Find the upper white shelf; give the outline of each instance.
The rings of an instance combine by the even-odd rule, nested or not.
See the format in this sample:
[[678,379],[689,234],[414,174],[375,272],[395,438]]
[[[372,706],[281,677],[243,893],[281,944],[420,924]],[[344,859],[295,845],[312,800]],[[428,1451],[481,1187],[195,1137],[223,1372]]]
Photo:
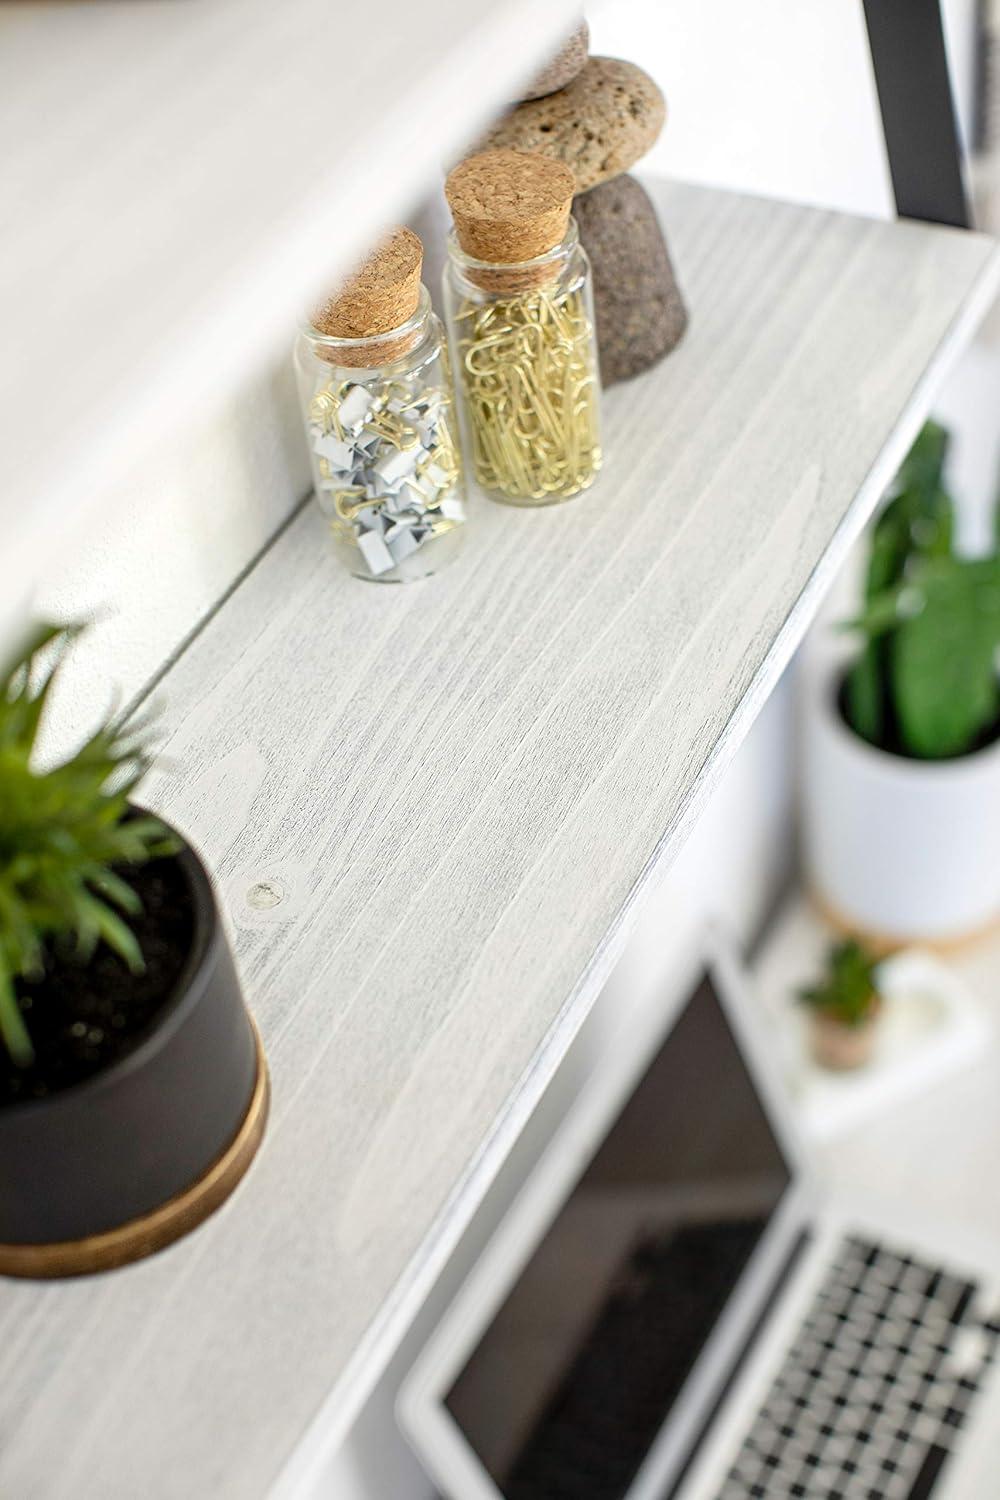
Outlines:
[[382,225],[403,213],[440,175],[442,163],[504,102],[570,26],[580,7],[572,0],[386,0],[376,8],[327,0],[163,0],[108,0],[90,4],[3,4],[0,8],[0,407],[0,622],[61,551],[72,547],[106,488],[142,462],[151,446],[197,412],[208,414],[267,350],[286,344],[309,295],[363,249]]
[[[590,495],[538,514],[479,504],[463,558],[438,578],[406,588],[379,588],[344,578],[326,554],[319,515],[304,512],[214,618],[162,684],[172,732],[151,798],[201,845],[220,882],[249,999],[261,1021],[273,1069],[274,1110],[264,1150],[234,1200],[196,1235],[153,1260],[97,1281],[46,1287],[7,1283],[0,1290],[0,1494],[43,1500],[188,1500],[290,1500],[319,1451],[344,1431],[465,1225],[611,968],[646,886],[677,849],[687,822],[733,753],[925,415],[936,385],[994,294],[1000,265],[993,241],[947,229],[879,223],[687,187],[655,188],[693,315],[685,345],[657,370],[607,395],[607,471]],[[245,898],[261,880],[280,889],[282,900],[262,912]]]

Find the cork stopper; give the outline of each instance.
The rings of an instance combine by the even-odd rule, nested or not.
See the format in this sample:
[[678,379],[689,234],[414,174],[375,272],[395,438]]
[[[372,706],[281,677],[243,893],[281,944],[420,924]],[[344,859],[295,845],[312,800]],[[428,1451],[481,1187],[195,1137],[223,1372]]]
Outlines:
[[[529,261],[553,249],[565,237],[575,185],[574,173],[566,165],[539,154],[494,148],[469,157],[453,169],[446,180],[445,193],[452,212],[458,242],[467,255],[494,265],[513,265]],[[478,285],[498,290],[520,290],[552,278],[552,267],[537,267],[509,273],[487,273],[477,270],[471,277]]]
[[423,247],[417,235],[405,227],[397,227],[364,259],[356,271],[311,316],[316,331],[329,338],[376,341],[348,349],[318,351],[330,363],[356,367],[387,364],[414,346],[420,331],[411,330],[396,341],[382,337],[408,322],[416,313],[420,300]]

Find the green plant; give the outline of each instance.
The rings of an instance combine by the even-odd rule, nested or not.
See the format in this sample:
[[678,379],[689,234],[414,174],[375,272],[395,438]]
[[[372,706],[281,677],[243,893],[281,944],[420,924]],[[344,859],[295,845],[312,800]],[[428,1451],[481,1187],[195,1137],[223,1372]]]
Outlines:
[[799,1001],[849,1027],[861,1026],[870,1016],[878,1000],[877,973],[877,958],[856,939],[847,939],[830,948],[827,958],[827,972],[821,983],[799,990]]
[[860,631],[865,642],[845,681],[845,712],[852,727],[866,740],[883,748],[922,758],[937,759],[969,753],[1000,719],[997,655],[1000,644],[1000,554],[973,559],[958,557],[953,548],[954,506],[942,479],[949,438],[943,428],[928,422],[901,468],[895,494],[874,528],[862,613],[847,627]]
[[130,814],[128,797],[148,768],[147,724],[128,726],[109,718],[73,755],[47,770],[37,764],[37,737],[45,708],[66,650],[80,627],[40,626],[7,664],[0,663],[0,1040],[16,1064],[27,1067],[34,1055],[16,993],[16,981],[40,977],[49,950],[70,951],[86,963],[102,940],[134,971],[141,971],[144,961],[137,941],[123,917],[140,910],[139,898],[120,871],[176,850],[174,840],[158,819]]

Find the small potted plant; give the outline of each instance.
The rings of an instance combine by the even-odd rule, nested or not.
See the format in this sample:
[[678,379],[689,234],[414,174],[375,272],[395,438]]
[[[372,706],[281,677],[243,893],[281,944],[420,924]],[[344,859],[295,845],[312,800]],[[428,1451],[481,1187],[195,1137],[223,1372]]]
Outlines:
[[828,954],[826,975],[819,984],[801,989],[798,999],[810,1010],[812,1054],[817,1063],[826,1068],[841,1071],[860,1067],[870,1060],[876,1036],[876,1024],[881,1004],[877,978],[878,973],[875,956],[855,939],[846,939],[833,947]]
[[50,692],[75,629],[45,627],[0,672],[0,1274],[64,1276],[107,1268],[149,1253],[191,1229],[225,1198],[245,1171],[261,1138],[267,1106],[267,1075],[257,1035],[245,1008],[208,877],[195,853],[167,825],[136,808],[130,799],[149,764],[148,726],[106,722],[79,750],[52,767],[38,765],[37,736]]
[[862,610],[846,627],[860,642],[849,662],[829,659],[807,683],[802,775],[802,829],[808,878],[826,913],[843,929],[862,933],[883,948],[911,941],[954,942],[986,928],[1000,913],[1000,693],[996,656],[1000,645],[1000,557],[996,550],[976,558],[960,556],[953,545],[954,508],[943,481],[948,434],[928,423],[901,470],[895,494],[874,528]]

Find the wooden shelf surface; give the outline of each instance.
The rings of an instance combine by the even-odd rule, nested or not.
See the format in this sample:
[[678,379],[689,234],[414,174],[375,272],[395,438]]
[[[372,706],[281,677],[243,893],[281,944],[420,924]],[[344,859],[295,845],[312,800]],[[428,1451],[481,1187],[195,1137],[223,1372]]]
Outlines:
[[568,506],[532,513],[478,503],[463,557],[435,580],[383,589],[345,578],[325,551],[322,520],[311,506],[286,531],[160,684],[171,733],[150,797],[195,840],[217,874],[249,999],[261,1023],[273,1070],[273,1113],[262,1155],[232,1201],[193,1237],[146,1264],[80,1284],[0,1286],[0,1493],[24,1500],[251,1500],[298,1496],[316,1458],[344,1432],[463,1229],[618,955],[644,890],[664,866],[791,655],[829,582],[916,432],[948,364],[974,330],[996,287],[999,258],[991,240],[951,230],[869,221],[686,186],[653,186],[693,315],[684,347],[653,372],[606,395],[607,469],[596,489]]

